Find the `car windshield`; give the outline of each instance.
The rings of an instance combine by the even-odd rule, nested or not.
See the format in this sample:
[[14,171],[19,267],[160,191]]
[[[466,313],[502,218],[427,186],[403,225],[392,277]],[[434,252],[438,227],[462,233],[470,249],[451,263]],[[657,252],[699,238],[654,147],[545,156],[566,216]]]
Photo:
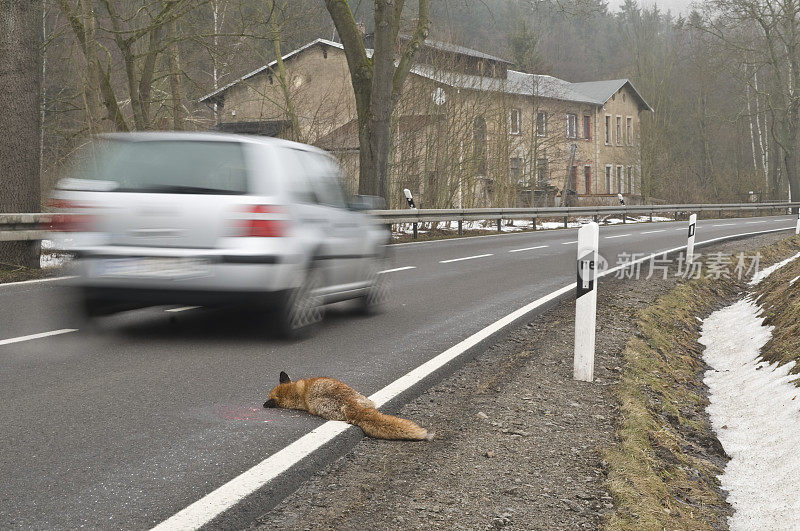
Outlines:
[[201,194],[243,194],[247,192],[247,174],[242,145],[237,142],[213,141],[137,141],[99,140],[86,149],[70,175],[60,186],[64,188],[99,191]]

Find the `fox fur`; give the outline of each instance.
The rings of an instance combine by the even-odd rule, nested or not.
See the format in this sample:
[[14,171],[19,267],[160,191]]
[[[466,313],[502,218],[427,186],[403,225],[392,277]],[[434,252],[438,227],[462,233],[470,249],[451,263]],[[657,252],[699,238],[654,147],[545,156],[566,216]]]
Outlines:
[[366,435],[375,438],[394,440],[432,440],[434,434],[419,426],[412,421],[384,414],[377,410],[373,402],[352,388],[338,380],[326,377],[309,378],[292,381],[285,372],[281,372],[278,385],[271,390],[264,405],[265,409],[275,407],[302,410],[329,420],[344,421],[360,427]]

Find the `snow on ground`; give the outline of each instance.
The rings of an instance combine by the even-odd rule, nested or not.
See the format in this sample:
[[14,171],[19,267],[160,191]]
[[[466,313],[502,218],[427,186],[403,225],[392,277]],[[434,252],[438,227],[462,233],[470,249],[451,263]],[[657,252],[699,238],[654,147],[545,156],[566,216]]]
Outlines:
[[[485,220],[481,221],[463,221],[463,229],[492,232],[497,232],[496,220]],[[502,232],[514,232],[531,229],[534,222],[530,219],[522,219],[512,220],[513,225],[508,225],[509,221],[504,219],[502,223]],[[447,221],[434,224],[419,223],[423,227],[432,227],[441,230],[451,230],[456,231],[458,227],[458,221]],[[563,221],[548,221],[536,223],[536,230],[542,230],[559,229],[564,227]],[[394,225],[393,234],[395,238],[403,234],[413,234],[413,223]],[[577,228],[592,221],[592,217],[580,217],[568,222],[568,228]],[[632,216],[627,219],[626,223],[638,223],[650,221],[649,216]],[[623,223],[622,218],[601,218],[601,224],[611,225]],[[652,221],[673,221],[673,218],[654,216]],[[423,234],[429,231],[425,229],[419,229],[418,233]]]
[[755,273],[749,283],[750,286],[756,285],[761,282],[764,278],[768,277],[771,273],[780,268],[786,265],[799,257],[800,257],[800,253],[795,254],[795,255]]
[[722,488],[729,492],[728,501],[736,511],[728,520],[731,530],[784,529],[800,529],[800,456],[797,450],[800,432],[800,390],[792,383],[798,376],[789,374],[794,362],[780,366],[759,360],[760,349],[770,339],[772,327],[763,327],[759,305],[746,299],[711,314],[704,322],[700,343],[707,345],[703,358],[712,367],[705,375],[704,382],[710,390],[710,404],[707,409],[713,428],[725,451],[731,458],[720,478]]
[[59,267],[70,260],[70,256],[58,251],[59,247],[51,240],[43,239],[41,245],[40,268],[48,268]]

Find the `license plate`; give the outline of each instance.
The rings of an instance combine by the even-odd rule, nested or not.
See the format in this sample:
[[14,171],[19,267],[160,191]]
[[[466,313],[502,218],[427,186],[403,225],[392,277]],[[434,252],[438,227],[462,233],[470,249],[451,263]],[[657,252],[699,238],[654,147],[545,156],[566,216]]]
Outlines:
[[96,275],[104,277],[142,278],[163,278],[170,279],[203,277],[209,275],[208,263],[205,259],[193,258],[149,257],[127,257],[98,260],[95,267]]

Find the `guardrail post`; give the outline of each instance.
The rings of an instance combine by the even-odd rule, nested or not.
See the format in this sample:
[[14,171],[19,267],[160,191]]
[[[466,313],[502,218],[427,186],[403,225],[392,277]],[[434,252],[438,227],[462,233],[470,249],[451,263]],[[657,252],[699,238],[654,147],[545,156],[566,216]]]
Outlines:
[[593,222],[597,223],[599,221],[599,217],[597,213],[596,212],[593,216]]
[[419,223],[415,222],[413,224],[413,239],[417,239],[418,237],[418,224]]
[[695,241],[696,225],[696,214],[692,214],[689,218],[688,236],[687,243],[686,263],[691,264],[693,260],[693,253]]
[[743,217],[743,211],[742,207],[739,207],[739,213],[738,217]]
[[627,221],[627,212],[623,212],[622,220],[624,225]]
[[723,215],[723,210],[721,209],[719,209],[718,214],[718,219],[722,219]]
[[649,220],[652,224],[653,220],[654,214],[653,211],[653,210],[651,207],[649,214]]
[[597,293],[596,270],[599,236],[599,227],[597,223],[592,222],[580,227],[578,234],[576,300],[574,355],[574,380],[591,382],[593,378],[595,346],[596,311]]
[[458,235],[461,236],[463,235],[463,220],[458,220]]
[[568,216],[564,216],[564,228],[568,228]]
[[497,232],[501,232],[502,230],[502,218],[498,218],[497,221]]

